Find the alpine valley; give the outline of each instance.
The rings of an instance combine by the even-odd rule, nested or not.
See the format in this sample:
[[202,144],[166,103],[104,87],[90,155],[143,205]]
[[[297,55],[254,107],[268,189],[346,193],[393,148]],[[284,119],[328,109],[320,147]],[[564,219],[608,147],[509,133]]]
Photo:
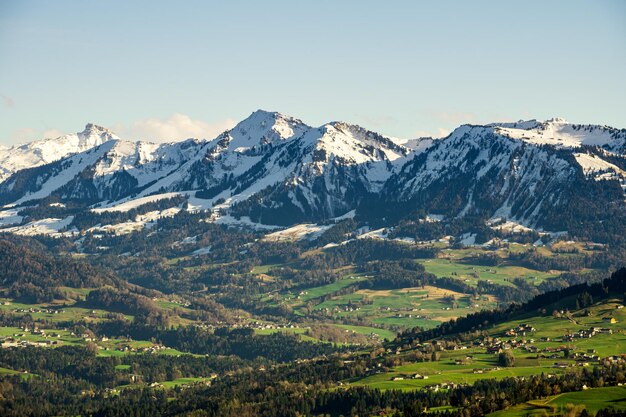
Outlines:
[[560,118],[461,126],[443,138],[396,139],[341,121],[315,127],[280,113],[259,110],[216,138],[154,143],[121,138],[108,129],[89,123],[82,132],[0,149],[0,415],[171,416],[337,416],[624,415],[626,411],[626,235],[626,129],[570,123]]

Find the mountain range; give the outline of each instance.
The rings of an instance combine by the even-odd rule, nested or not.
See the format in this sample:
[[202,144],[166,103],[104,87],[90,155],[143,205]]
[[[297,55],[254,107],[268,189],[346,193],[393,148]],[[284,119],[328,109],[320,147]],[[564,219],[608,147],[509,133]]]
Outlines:
[[160,144],[122,139],[106,128],[89,123],[82,132],[0,149],[0,225],[7,231],[41,233],[81,230],[73,222],[78,213],[122,212],[155,202],[172,200],[172,207],[159,207],[148,221],[183,210],[207,212],[207,218],[220,222],[244,223],[256,226],[289,226],[300,223],[320,223],[351,215],[368,222],[390,225],[418,210],[445,218],[477,217],[488,221],[503,219],[540,230],[587,234],[601,240],[600,232],[625,224],[624,189],[626,185],[626,130],[596,125],[571,124],[562,119],[539,120],[460,126],[445,138],[424,138],[402,141],[345,122],[331,122],[314,128],[291,116],[259,110],[213,140],[192,139]]

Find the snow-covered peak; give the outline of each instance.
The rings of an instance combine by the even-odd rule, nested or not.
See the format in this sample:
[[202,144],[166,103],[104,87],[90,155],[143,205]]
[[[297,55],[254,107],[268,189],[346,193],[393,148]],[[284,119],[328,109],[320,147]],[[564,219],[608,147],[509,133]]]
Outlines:
[[563,118],[559,117],[554,117],[544,121],[536,119],[523,120],[523,119],[513,122],[496,122],[488,124],[486,126],[512,129],[529,130],[537,129],[542,130],[549,126],[558,125],[565,125],[569,124],[567,120]]
[[247,118],[240,122],[232,129],[225,134],[229,141],[229,149],[235,150],[244,151],[253,147],[277,143],[292,139],[300,136],[310,127],[304,124],[301,120],[276,112],[272,112],[261,110],[257,110]]
[[82,132],[65,135],[55,138],[48,138],[35,141],[21,145],[17,145],[9,148],[0,150],[0,181],[2,181],[18,170],[35,167],[53,162],[73,154],[85,151],[112,140],[120,140],[117,136],[108,129],[89,123]]
[[121,139],[110,130],[106,128],[92,123],[88,123],[83,131],[76,134],[79,139],[83,144],[87,144],[91,141],[95,141],[99,144],[103,143],[109,140],[117,140]]
[[520,129],[527,130],[536,128],[543,122],[537,119],[523,120],[521,119],[515,122],[496,122],[485,125],[489,127],[494,127],[516,129]]
[[68,155],[84,151],[100,145],[111,140],[119,140],[119,137],[109,130],[105,128],[89,123],[82,132],[65,135],[55,138],[43,139],[26,144],[13,149],[25,151],[26,153],[33,152],[41,156],[43,163],[47,163],[52,162]]

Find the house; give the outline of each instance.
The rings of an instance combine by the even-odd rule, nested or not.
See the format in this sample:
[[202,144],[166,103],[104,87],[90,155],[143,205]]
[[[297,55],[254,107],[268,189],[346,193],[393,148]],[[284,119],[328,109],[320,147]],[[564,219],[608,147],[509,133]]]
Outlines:
[[562,369],[567,368],[570,366],[568,363],[558,362],[556,362],[553,364],[553,368],[558,368]]
[[617,323],[617,319],[616,321],[615,317],[604,317],[602,320],[606,323],[614,324]]
[[508,336],[512,337],[516,336],[516,333],[514,329],[510,329],[505,332],[505,336]]
[[487,353],[497,354],[502,353],[503,349],[499,346],[491,346],[487,348]]

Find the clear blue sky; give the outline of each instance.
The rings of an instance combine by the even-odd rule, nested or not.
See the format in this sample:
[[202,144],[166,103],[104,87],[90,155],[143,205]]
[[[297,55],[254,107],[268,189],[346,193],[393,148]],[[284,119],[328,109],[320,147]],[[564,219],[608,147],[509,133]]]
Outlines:
[[453,129],[457,124],[561,116],[574,122],[606,124],[626,128],[626,2],[622,1],[388,1],[204,1],[0,1],[0,143],[6,144],[38,138],[45,134],[79,131],[89,121],[120,130],[127,135],[175,135],[204,129],[211,134],[260,108],[281,111],[315,125],[334,120],[351,121],[385,134],[407,138],[428,132],[437,133]]

